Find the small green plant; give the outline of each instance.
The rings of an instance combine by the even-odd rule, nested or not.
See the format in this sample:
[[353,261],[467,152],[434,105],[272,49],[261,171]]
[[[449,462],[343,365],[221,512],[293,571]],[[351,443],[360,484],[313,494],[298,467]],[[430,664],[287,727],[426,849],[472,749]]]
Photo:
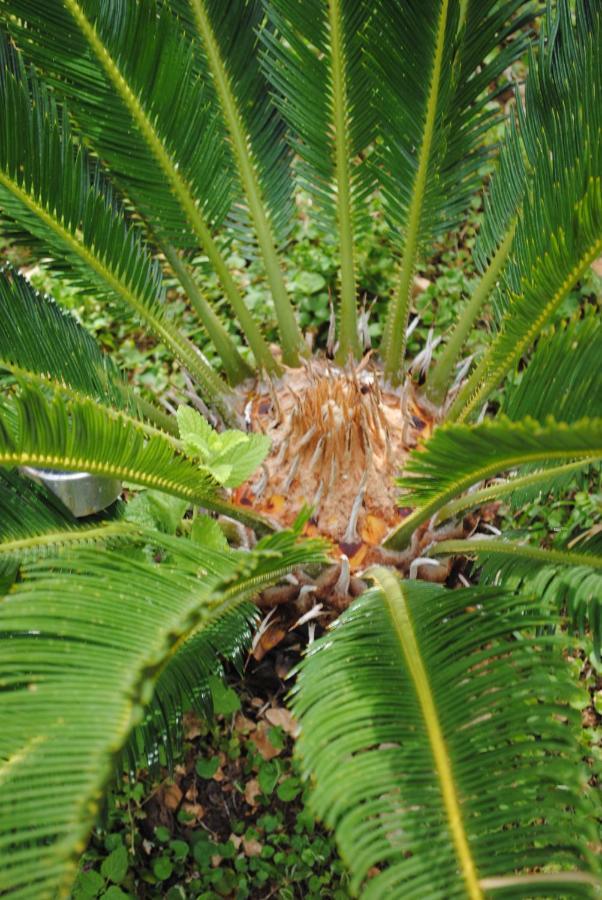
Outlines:
[[[114,794],[104,828],[97,829],[83,858],[73,892],[74,900],[108,896],[185,898],[191,896],[209,899],[224,896],[245,900],[277,889],[280,896],[291,899],[301,897],[347,900],[349,883],[342,863],[336,856],[333,841],[320,831],[303,803],[310,789],[299,778],[298,764],[291,758],[292,740],[278,726],[265,729],[266,743],[260,746],[271,758],[265,759],[253,739],[256,723],[242,715],[232,728],[225,717],[232,721],[233,707],[240,708],[239,695],[221,687],[214,706],[217,719],[211,725],[195,728],[195,739],[184,741],[184,767],[180,761],[174,795],[182,798],[179,809],[172,812],[170,824],[152,824],[157,813],[165,815],[165,806],[153,805],[153,798],[170,789],[170,782],[154,784],[151,778],[125,779]],[[228,804],[217,804],[213,810],[207,799],[215,788],[223,788]],[[196,805],[184,801],[182,789],[198,798]],[[203,752],[192,765],[197,747]]]
[[[585,482],[602,458],[600,318],[579,306],[567,323],[557,319],[572,289],[602,252],[602,10],[599,0],[560,1],[535,27],[539,7],[524,0],[99,0],[0,0],[0,199],[3,239],[44,260],[66,283],[126,309],[170,352],[179,371],[180,401],[140,394],[80,324],[9,266],[0,276],[0,362],[5,388],[0,405],[0,557],[2,564],[0,702],[6,726],[0,730],[0,892],[20,898],[67,896],[105,791],[123,761],[174,764],[187,702],[207,712],[213,703],[236,703],[218,687],[225,660],[240,664],[255,622],[253,595],[292,572],[300,593],[315,590],[329,551],[341,560],[332,593],[346,605],[358,559],[369,558],[372,588],[356,599],[331,633],[311,648],[294,689],[303,775],[313,779],[310,807],[334,830],[355,891],[368,896],[482,897],[497,891],[535,896],[592,896],[597,886],[596,807],[578,733],[581,692],[563,658],[564,634],[591,634],[593,660],[600,654],[600,535],[597,523],[565,542],[542,547],[527,535],[469,535],[464,514],[502,496],[518,502]],[[460,229],[493,164],[483,217],[465,273],[434,286],[451,297],[411,359],[415,273],[444,233]],[[128,501],[81,522],[19,469],[80,472],[125,483]],[[317,251],[332,263],[326,277],[301,260],[287,264],[287,242],[297,215],[316,234]],[[483,567],[483,582],[457,591],[422,583],[417,576],[445,578],[458,557],[469,555]],[[527,53],[529,74],[495,144],[504,117],[495,97],[506,87],[504,72]],[[300,786],[272,764],[259,771],[262,792],[288,795]],[[124,851],[111,845],[101,890],[120,891]],[[183,861],[168,841],[151,874],[162,885]],[[182,326],[193,311],[214,350],[210,362]],[[493,330],[485,348],[471,343],[471,332],[485,309],[491,312]],[[262,330],[261,311],[273,312],[279,342]],[[387,246],[388,264],[377,267],[369,243]],[[176,281],[189,313],[168,293]],[[415,306],[428,319],[428,295]]]

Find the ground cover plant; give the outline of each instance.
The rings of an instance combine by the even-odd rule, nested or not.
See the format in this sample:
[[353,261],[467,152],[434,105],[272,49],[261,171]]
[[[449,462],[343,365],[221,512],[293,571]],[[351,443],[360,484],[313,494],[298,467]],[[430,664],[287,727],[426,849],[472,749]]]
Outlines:
[[[583,758],[579,707],[587,702],[564,659],[567,641],[580,637],[596,662],[601,641],[599,524],[543,549],[530,533],[475,534],[470,513],[506,496],[515,505],[587,480],[602,457],[600,318],[584,303],[568,321],[556,319],[562,304],[602,251],[602,9],[599,2],[561,2],[534,27],[539,8],[524,2],[265,1],[168,0],[157,2],[2,0],[0,200],[3,238],[52,267],[62,280],[132,312],[176,359],[187,400],[172,411],[137,391],[80,324],[9,266],[0,278],[0,359],[5,387],[0,410],[2,632],[0,770],[0,889],[14,897],[69,895],[104,792],[124,762],[174,763],[188,706],[207,712],[225,662],[239,664],[250,641],[268,644],[291,623],[265,622],[253,639],[258,608],[285,606],[299,622],[345,610],[301,665],[291,704],[302,728],[296,744],[312,810],[335,834],[354,891],[367,896],[593,896],[598,888],[596,797],[586,786],[592,769]],[[442,234],[461,227],[495,150],[495,167],[474,249],[469,297],[413,357],[408,354],[416,268]],[[327,334],[303,308],[297,317],[286,280],[287,243],[297,213],[303,216],[336,260],[328,286]],[[125,483],[125,498],[91,517],[77,518],[21,468],[88,473]],[[510,112],[499,148],[485,137],[499,128],[504,72],[527,52],[529,76]],[[211,363],[182,330],[167,287],[176,280],[214,348]],[[376,294],[359,258],[372,233],[389,248],[391,280]],[[267,341],[244,275],[247,267],[260,275],[278,327],[278,344]],[[461,555],[479,560],[480,583],[455,591],[442,586]],[[487,304],[493,309],[492,337],[476,361],[462,352]],[[160,875],[184,852],[171,846]]]

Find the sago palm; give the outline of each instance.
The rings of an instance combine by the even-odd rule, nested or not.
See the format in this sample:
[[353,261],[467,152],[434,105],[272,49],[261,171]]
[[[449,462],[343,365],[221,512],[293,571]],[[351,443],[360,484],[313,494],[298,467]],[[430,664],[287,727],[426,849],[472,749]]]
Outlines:
[[[598,660],[602,632],[599,527],[562,549],[543,549],[526,535],[466,536],[464,513],[504,496],[512,503],[586,479],[602,458],[601,375],[602,329],[593,309],[562,322],[557,313],[570,290],[602,252],[602,6],[599,0],[560,1],[556,13],[520,0],[0,0],[0,203],[4,238],[26,246],[71,285],[130,310],[169,351],[195,387],[195,409],[182,404],[174,418],[134,388],[77,321],[8,266],[0,277],[0,363],[5,389],[0,407],[0,575],[6,596],[0,605],[0,892],[14,898],[67,896],[106,786],[124,759],[154,758],[158,744],[173,752],[185,703],[211,708],[207,679],[244,651],[255,618],[252,596],[289,572],[306,598],[324,563],[336,564],[332,590],[347,607],[351,576],[362,567],[373,587],[355,600],[302,664],[292,703],[302,725],[298,751],[314,784],[314,810],[334,829],[356,889],[371,897],[594,896],[599,889],[595,801],[579,735],[581,695],[562,652],[577,631]],[[495,161],[474,254],[478,277],[433,363],[430,337],[412,376],[407,352],[414,276],[440,236],[460,227]],[[287,282],[287,246],[299,208],[338,257],[329,338],[311,354],[293,307]],[[47,490],[45,470],[82,472],[148,491],[88,518],[77,518]],[[385,318],[382,342],[368,353],[366,285],[358,248],[375,230],[375,217],[396,265],[396,277],[377,302]],[[230,266],[232,245],[263,274],[281,340],[273,346],[249,307],[245,275]],[[178,280],[220,363],[212,367],[174,317],[164,283]],[[527,51],[529,74],[497,146],[492,139],[508,68]],[[445,577],[451,557],[476,556],[483,583],[459,591],[421,582],[415,576]],[[494,310],[490,342],[474,364],[463,356],[466,339],[488,309]],[[235,549],[225,539],[233,519],[245,541]],[[207,272],[220,284],[217,307],[207,296]],[[153,504],[172,525],[154,525]],[[502,384],[502,401],[485,406]]]

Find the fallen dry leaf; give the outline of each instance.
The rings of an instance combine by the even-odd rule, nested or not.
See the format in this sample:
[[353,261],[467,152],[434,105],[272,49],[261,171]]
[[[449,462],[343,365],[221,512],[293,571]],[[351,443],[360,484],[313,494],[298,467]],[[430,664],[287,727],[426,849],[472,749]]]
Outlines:
[[239,849],[242,842],[242,837],[233,833],[231,833],[228,840],[232,843],[237,850]]
[[265,717],[270,724],[277,727],[281,727],[287,734],[295,735],[298,728],[297,722],[289,711],[285,708],[281,707],[267,709],[265,713]]
[[196,714],[192,712],[187,712],[184,716],[184,732],[186,739],[191,740],[201,735],[200,721]]
[[267,652],[277,646],[287,635],[287,629],[277,622],[275,622],[267,627],[258,642],[253,651],[253,657],[257,662],[261,661]]
[[162,789],[162,801],[164,806],[171,811],[175,811],[178,807],[182,799],[182,792],[180,788],[177,784],[173,784],[167,785]]
[[234,722],[234,728],[238,733],[247,734],[254,730],[256,728],[256,724],[250,719],[246,717],[240,712],[236,714]]
[[251,740],[256,746],[263,759],[269,760],[279,755],[282,751],[274,746],[269,740],[267,734],[270,726],[265,722],[261,722],[256,729],[251,735]]
[[247,857],[255,857],[260,855],[264,846],[260,842],[255,839],[243,839],[242,843],[244,852]]
[[188,828],[194,828],[196,824],[204,818],[205,814],[205,809],[201,804],[189,802],[183,802],[182,808],[188,815],[194,817],[194,821],[189,819],[186,824]]
[[256,805],[255,800],[261,793],[261,789],[258,780],[253,778],[248,781],[245,786],[244,797],[247,804],[252,807]]

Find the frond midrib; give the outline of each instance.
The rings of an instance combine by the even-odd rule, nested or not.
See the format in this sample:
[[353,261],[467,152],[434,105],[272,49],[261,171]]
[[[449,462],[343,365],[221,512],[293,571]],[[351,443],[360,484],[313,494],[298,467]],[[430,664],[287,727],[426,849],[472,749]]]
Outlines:
[[50,531],[25,538],[6,540],[0,540],[0,556],[9,556],[21,553],[26,554],[30,551],[42,548],[48,548],[81,542],[101,541],[115,537],[136,537],[139,533],[138,527],[130,523],[121,522],[99,525],[91,525]]
[[540,562],[570,566],[585,566],[596,569],[602,569],[602,557],[587,553],[572,552],[568,550],[559,550],[555,548],[545,548],[492,537],[483,537],[483,539],[451,540],[439,543],[433,550],[436,554],[445,554],[449,553],[466,555],[477,554],[483,551],[499,555],[503,555]]
[[81,242],[57,219],[50,215],[40,203],[4,172],[0,170],[0,182],[13,196],[39,219],[88,267],[94,272],[143,319],[147,321],[154,332],[172,351],[177,358],[197,377],[211,398],[229,419],[230,415],[223,398],[230,393],[226,383],[202,360],[191,343],[172,326],[149,311],[141,299],[104,264],[100,258],[94,255],[88,247]]
[[215,270],[239,320],[259,365],[271,370],[275,368],[273,358],[256,324],[248,312],[219,249],[212,235],[210,225],[205,221],[192,191],[177,167],[153,125],[140,99],[128,84],[119,67],[101,40],[96,30],[85,14],[77,0],[65,0],[67,7],[133,119],[136,123],[145,142],[164,175],[178,201],[183,212]]
[[346,63],[344,50],[341,0],[329,0],[328,6],[331,40],[332,117],[335,152],[336,202],[340,244],[340,279],[341,283],[339,353],[340,361],[345,364],[350,354],[357,357],[360,351],[357,326],[355,263],[350,168],[349,164],[350,150],[350,140],[347,113]]
[[403,368],[403,358],[405,353],[407,322],[409,315],[411,286],[418,250],[418,239],[425,192],[428,168],[434,132],[441,76],[448,11],[448,0],[441,0],[435,48],[425,115],[423,137],[420,148],[417,168],[413,186],[403,250],[402,265],[399,284],[395,297],[391,300],[385,326],[382,348],[385,376],[394,381],[399,381]]
[[590,245],[570,271],[554,294],[548,301],[537,318],[505,358],[499,362],[481,383],[481,377],[487,370],[490,361],[495,360],[498,347],[504,343],[505,331],[501,331],[496,339],[490,346],[475,371],[454,402],[448,413],[448,421],[464,422],[478,404],[486,399],[502,378],[532,343],[570,289],[586,270],[602,254],[602,235]]
[[198,34],[205,51],[225,124],[229,133],[234,157],[256,232],[264,263],[266,275],[271,290],[281,338],[284,362],[291,366],[299,366],[299,354],[305,354],[306,348],[289,299],[275,247],[273,231],[266,211],[259,179],[251,147],[250,137],[245,130],[243,120],[219,48],[207,11],[202,0],[189,0]]
[[460,868],[470,900],[482,900],[483,896],[464,823],[453,767],[439,718],[436,703],[431,690],[429,679],[414,629],[411,613],[402,584],[392,572],[382,567],[374,567],[369,573],[380,589],[393,624],[406,665],[406,670],[412,681],[421,710],[438,778],[448,823]]

